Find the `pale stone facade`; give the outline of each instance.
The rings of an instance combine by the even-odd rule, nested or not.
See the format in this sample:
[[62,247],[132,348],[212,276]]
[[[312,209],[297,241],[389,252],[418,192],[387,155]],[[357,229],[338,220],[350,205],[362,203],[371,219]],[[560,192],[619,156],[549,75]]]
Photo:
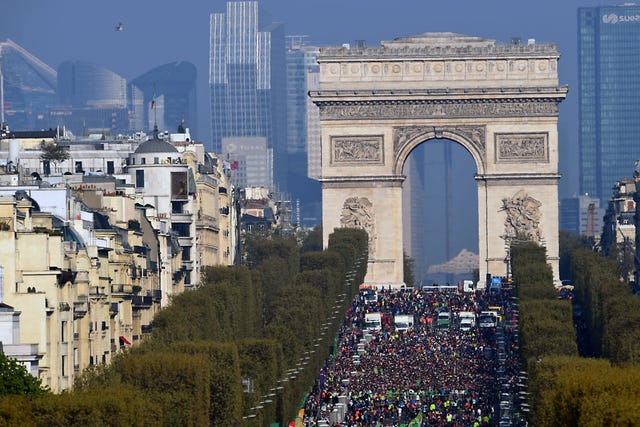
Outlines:
[[[152,141],[134,154],[130,145],[127,155],[114,162],[114,175],[106,174],[97,161],[89,172],[86,159],[97,159],[103,151],[91,144],[73,145],[70,159],[64,162],[66,176],[60,172],[44,175],[37,145],[24,144],[14,170],[0,164],[0,274],[0,338],[7,347],[7,353],[21,361],[55,392],[71,388],[76,377],[86,367],[110,362],[114,354],[124,347],[137,344],[150,332],[154,315],[169,302],[169,296],[185,291],[185,271],[191,272],[191,287],[199,283],[201,265],[232,264],[235,248],[232,231],[234,216],[220,208],[231,206],[232,190],[220,160],[213,161],[201,144],[191,142],[184,137],[175,143]],[[82,161],[84,173],[72,173],[77,161]],[[119,157],[125,144],[114,143]],[[30,175],[38,171],[41,181]],[[9,155],[0,151],[0,159]]]
[[446,33],[428,33],[383,43],[381,48],[329,48],[321,50],[318,60],[320,67],[320,89],[309,94],[320,110],[322,135],[323,228],[325,246],[335,227],[363,227],[370,233],[369,266],[366,281],[375,284],[401,284],[403,280],[402,197],[403,165],[412,150],[424,141],[436,138],[449,138],[469,150],[477,166],[480,278],[487,273],[500,276],[508,273],[508,246],[513,239],[528,238],[543,244],[558,283],[558,140],[557,129],[558,105],[566,96],[567,88],[558,86],[557,65],[559,55],[554,45],[501,45],[492,40]]

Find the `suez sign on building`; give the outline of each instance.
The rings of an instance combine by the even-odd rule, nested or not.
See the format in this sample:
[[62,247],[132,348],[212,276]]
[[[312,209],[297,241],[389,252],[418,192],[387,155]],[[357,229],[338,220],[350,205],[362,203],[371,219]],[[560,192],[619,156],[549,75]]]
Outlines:
[[640,22],[640,15],[636,14],[637,15],[621,15],[614,13],[609,13],[602,16],[602,22],[605,24],[610,24],[625,23]]

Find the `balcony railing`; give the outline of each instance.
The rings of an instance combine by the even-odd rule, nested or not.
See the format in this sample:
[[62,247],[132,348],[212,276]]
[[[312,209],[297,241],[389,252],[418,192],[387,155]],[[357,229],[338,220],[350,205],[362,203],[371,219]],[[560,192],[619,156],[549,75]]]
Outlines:
[[77,319],[82,318],[87,314],[88,310],[88,305],[86,301],[74,301],[73,305],[73,309],[74,319]]
[[153,300],[152,296],[133,296],[132,301],[132,307],[135,309],[145,309],[150,308],[153,304]]
[[133,292],[133,285],[131,284],[112,284],[110,285],[111,289],[111,293],[114,294],[132,294]]
[[175,223],[191,223],[193,220],[193,216],[191,212],[187,211],[184,211],[180,212],[172,212],[171,215],[171,221]]
[[106,295],[104,291],[105,286],[90,286],[90,296],[95,297],[106,297]]

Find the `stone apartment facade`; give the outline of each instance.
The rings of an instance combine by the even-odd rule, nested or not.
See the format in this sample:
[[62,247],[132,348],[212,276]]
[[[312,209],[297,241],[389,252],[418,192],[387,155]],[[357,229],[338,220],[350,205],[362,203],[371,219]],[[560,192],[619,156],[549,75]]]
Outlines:
[[173,144],[170,137],[133,141],[100,141],[68,142],[70,158],[44,171],[38,144],[22,141],[16,158],[15,142],[0,141],[0,159],[6,158],[10,166],[0,164],[0,285],[0,335],[5,353],[19,360],[56,393],[70,388],[82,370],[91,365],[110,363],[112,357],[124,347],[138,343],[150,332],[154,315],[169,302],[170,296],[198,286],[202,267],[209,265],[232,265],[235,251],[232,190],[222,162],[180,133]]

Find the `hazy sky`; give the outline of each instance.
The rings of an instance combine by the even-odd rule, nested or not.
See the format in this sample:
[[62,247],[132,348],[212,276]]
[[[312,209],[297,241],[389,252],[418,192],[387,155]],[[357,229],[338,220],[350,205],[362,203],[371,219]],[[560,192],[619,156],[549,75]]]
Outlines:
[[[598,0],[441,0],[261,0],[262,7],[270,13],[273,20],[285,23],[286,34],[307,34],[315,45],[338,45],[358,39],[366,40],[369,45],[378,45],[380,41],[427,32],[444,31],[490,38],[507,43],[514,35],[523,39],[535,38],[539,42],[555,42],[562,56],[559,67],[560,83],[571,87],[568,97],[561,107],[560,127],[561,147],[561,192],[568,195],[578,191],[577,166],[577,7],[622,4],[618,2]],[[126,0],[2,0],[3,7],[0,13],[0,40],[10,38],[54,68],[65,60],[86,60],[106,67],[130,80],[159,65],[176,60],[186,60],[195,64],[198,70],[199,138],[208,138],[208,90],[207,86],[209,35],[209,13],[224,11],[225,1],[221,0]],[[114,31],[118,22],[124,23],[124,32]]]

